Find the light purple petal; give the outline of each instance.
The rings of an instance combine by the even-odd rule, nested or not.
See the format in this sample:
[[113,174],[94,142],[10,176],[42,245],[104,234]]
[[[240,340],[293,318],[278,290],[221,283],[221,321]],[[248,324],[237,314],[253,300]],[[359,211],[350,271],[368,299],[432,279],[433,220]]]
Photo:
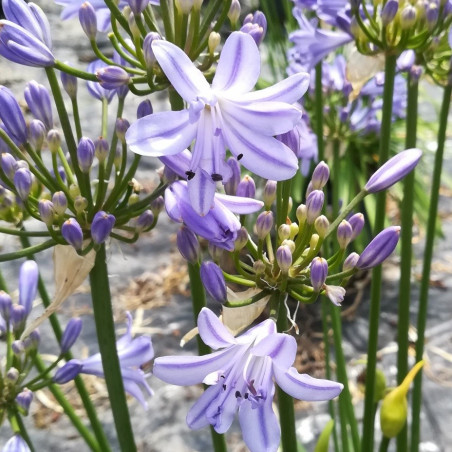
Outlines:
[[211,98],[211,89],[203,74],[196,68],[184,51],[175,45],[167,41],[161,40],[153,40],[152,47],[155,56],[163,71],[175,89],[184,100],[188,102],[196,101],[200,97]]
[[131,343],[132,339],[132,332],[133,318],[131,313],[127,311],[126,313],[127,321],[127,328],[126,333],[116,342],[116,346],[118,353],[121,349],[122,350],[128,346]]
[[206,415],[206,411],[209,406],[213,403],[222,389],[221,385],[209,386],[201,396],[190,409],[187,415],[186,421],[189,428],[194,430],[203,428],[209,425],[209,420]]
[[215,76],[212,83],[212,88],[216,91],[230,92],[232,94],[239,94],[246,93],[253,89],[259,77],[260,71],[260,57],[257,45],[252,37],[248,34],[240,32],[233,32],[226,41],[222,49]]
[[136,399],[143,407],[146,411],[148,409],[148,405],[142,391],[140,387],[136,382],[129,380],[124,379],[124,387],[125,391]]
[[302,115],[301,111],[295,107],[283,102],[275,102],[271,101],[261,102],[245,103],[230,101],[223,99],[220,104],[223,118],[225,122],[230,122],[230,118],[234,118],[254,131],[267,136],[272,136],[281,134],[292,130],[301,119]]
[[294,363],[297,350],[297,344],[295,339],[291,335],[278,333],[265,337],[256,345],[251,349],[251,353],[256,356],[269,356],[276,364],[282,368],[289,368]]
[[236,343],[234,336],[230,333],[216,315],[209,309],[203,308],[199,314],[197,323],[200,336],[205,344],[216,350],[216,349],[228,347]]
[[186,174],[189,169],[191,164],[192,156],[191,152],[187,148],[181,152],[175,155],[169,156],[164,156],[160,157],[161,162],[168,167],[178,175],[181,177],[186,178]]
[[179,207],[178,201],[172,190],[173,185],[165,190],[165,208],[169,217],[176,222],[182,223],[183,221],[181,213]]
[[237,196],[233,196],[224,194],[216,193],[215,196],[215,201],[220,203],[232,212],[236,214],[246,214],[253,213],[259,211],[263,207],[264,203],[261,201],[250,198]]
[[149,361],[154,357],[154,353],[150,337],[143,336],[139,336],[132,340],[128,347],[124,348],[118,352],[118,356],[120,361],[121,367],[137,367]]
[[20,269],[19,282],[19,304],[23,306],[28,314],[31,311],[33,302],[36,296],[39,274],[38,266],[34,260],[28,260],[24,263],[23,263]]
[[240,346],[231,346],[233,347],[204,356],[169,356],[156,358],[154,362],[153,374],[158,378],[166,382],[177,385],[186,386],[201,383],[207,375],[217,370],[229,368],[234,362],[234,358],[241,348]]
[[264,89],[245,94],[238,99],[244,102],[253,102],[274,101],[292,104],[299,100],[305,93],[309,87],[310,77],[308,73],[300,72],[289,77],[281,81],[274,85]]
[[211,176],[205,171],[201,169],[198,169],[193,178],[188,181],[188,189],[190,201],[193,208],[199,215],[204,216],[208,213],[213,206],[213,203],[216,185]]
[[273,335],[277,333],[276,324],[272,319],[268,319],[251,328],[244,333],[237,337],[237,342],[241,344],[248,344],[255,341],[257,344],[261,340],[270,335]]
[[288,371],[283,369],[274,363],[273,368],[275,379],[277,383],[283,391],[295,398],[307,401],[320,401],[329,400],[339,395],[343,388],[343,385],[339,383],[327,380],[314,378],[306,374],[299,374],[295,368],[291,367]]
[[242,124],[237,121],[230,121],[228,125],[223,125],[222,129],[225,137],[225,142],[235,157],[241,156],[240,163],[249,170],[263,178],[275,180],[284,180],[292,178],[298,170],[298,160],[294,153],[286,146],[279,141],[271,137],[263,136],[248,129],[246,125]]
[[189,118],[189,114],[186,109],[181,111],[172,111],[157,113],[144,117],[138,120],[130,126],[126,133],[126,141],[132,151],[140,155],[151,156],[173,155],[181,152],[188,147],[195,137],[197,128],[197,123],[190,123]]

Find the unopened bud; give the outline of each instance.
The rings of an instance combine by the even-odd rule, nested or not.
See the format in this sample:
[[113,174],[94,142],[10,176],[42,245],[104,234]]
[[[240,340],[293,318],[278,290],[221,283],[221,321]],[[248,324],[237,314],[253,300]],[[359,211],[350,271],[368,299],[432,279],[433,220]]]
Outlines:
[[290,238],[290,226],[286,224],[283,224],[279,226],[278,231],[278,236],[281,241],[283,241]]
[[320,292],[325,284],[326,278],[328,274],[328,264],[325,259],[320,257],[315,257],[312,262],[310,269],[310,274],[311,284],[315,292]]
[[307,198],[306,202],[307,214],[307,224],[313,224],[315,220],[320,214],[322,210],[324,201],[324,193],[319,190],[313,190]]
[[141,232],[146,230],[152,226],[155,218],[153,212],[149,209],[145,211],[137,218],[135,225],[135,230],[136,228],[137,232]]
[[337,229],[337,238],[339,245],[341,249],[345,249],[347,247],[351,240],[353,232],[352,227],[348,221],[344,220],[339,224],[339,225]]
[[81,318],[73,318],[69,320],[69,321],[63,333],[60,344],[61,354],[63,355],[69,351],[78,338],[81,332],[83,324]]
[[329,227],[329,222],[327,218],[323,215],[319,215],[321,216],[317,217],[314,223],[314,227],[320,237],[323,238],[325,237]]
[[191,230],[184,226],[182,226],[179,230],[177,234],[177,245],[180,253],[188,262],[193,263],[198,262],[200,254],[200,246],[197,238],[195,234]]
[[354,252],[350,254],[344,261],[342,269],[344,272],[352,269],[356,267],[358,261],[360,256],[355,252]]
[[61,80],[63,87],[68,95],[71,99],[75,99],[77,94],[77,78],[71,74],[65,73],[66,72],[61,72]]
[[272,180],[268,180],[264,188],[263,197],[264,204],[266,209],[269,210],[274,201],[276,197],[277,182]]
[[91,236],[94,243],[98,244],[102,244],[108,239],[116,221],[116,219],[113,215],[108,213],[104,211],[98,211],[94,216],[91,226]]
[[97,21],[96,12],[93,6],[88,2],[84,2],[81,6],[79,10],[79,19],[83,30],[90,41],[95,40],[97,32]]
[[257,235],[260,240],[264,240],[265,238],[270,232],[273,226],[273,213],[270,211],[266,211],[261,213],[258,217],[256,221],[256,231]]
[[153,109],[151,101],[148,99],[146,99],[139,104],[137,108],[137,119],[140,119],[146,116],[153,114]]
[[201,279],[206,290],[213,299],[219,303],[223,303],[227,301],[227,294],[226,283],[222,272],[219,266],[213,262],[208,261],[201,264],[200,273]]
[[64,222],[62,226],[61,231],[63,237],[67,243],[71,245],[77,250],[81,250],[83,242],[83,233],[81,228],[78,222],[74,218],[70,218]]
[[42,121],[38,119],[33,119],[29,125],[29,141],[32,146],[36,151],[40,151],[44,142],[46,135],[46,127]]
[[265,264],[260,260],[253,262],[253,269],[256,275],[262,275],[265,271]]
[[228,12],[228,17],[232,25],[234,28],[240,16],[241,11],[241,7],[239,1],[237,0],[232,0],[229,11]]
[[104,162],[107,157],[109,153],[109,145],[107,140],[101,137],[100,137],[94,141],[95,149],[95,156],[96,156],[100,163]]
[[238,232],[237,230],[237,235],[236,239],[234,243],[234,248],[237,252],[238,251],[244,248],[246,245],[248,241],[248,232],[245,227],[242,227]]
[[211,32],[208,39],[208,47],[209,53],[212,57],[214,54],[216,49],[219,45],[221,41],[221,36],[219,33],[215,32]]
[[292,264],[292,253],[290,248],[286,245],[282,245],[277,249],[276,254],[276,259],[279,267],[282,273],[287,274]]
[[63,191],[59,191],[54,193],[52,197],[52,201],[54,209],[57,215],[62,216],[63,216],[67,209],[68,204],[66,196]]
[[117,118],[115,128],[116,134],[119,140],[123,143],[125,143],[125,135],[130,126],[130,124],[128,120],[123,118]]
[[49,149],[52,153],[54,153],[58,151],[61,146],[61,136],[58,130],[55,129],[51,129],[47,134],[47,141]]
[[88,202],[86,198],[82,196],[76,196],[74,200],[74,207],[77,213],[80,214],[84,212],[87,208],[88,206]]
[[330,171],[328,165],[322,161],[315,168],[312,175],[311,181],[313,189],[317,190],[321,190],[325,186],[328,181],[330,175]]
[[79,142],[77,149],[77,158],[80,169],[85,173],[89,173],[91,167],[93,162],[94,158],[95,147],[93,142],[90,138],[82,137]]
[[30,193],[33,181],[32,173],[28,169],[24,168],[19,168],[14,175],[14,179],[13,179],[15,187],[19,195],[22,200],[26,200]]

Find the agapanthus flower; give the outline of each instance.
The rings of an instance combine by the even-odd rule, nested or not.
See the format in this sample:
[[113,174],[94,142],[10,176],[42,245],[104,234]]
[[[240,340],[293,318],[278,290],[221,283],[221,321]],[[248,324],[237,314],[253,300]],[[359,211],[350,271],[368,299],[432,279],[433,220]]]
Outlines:
[[237,410],[244,440],[251,452],[277,451],[280,440],[280,427],[272,407],[275,389],[274,380],[283,391],[296,398],[308,401],[330,400],[341,393],[343,385],[332,381],[313,378],[306,374],[299,374],[293,366],[297,350],[296,340],[290,335],[277,333],[274,321],[269,319],[250,329],[236,339],[209,309],[203,307],[198,318],[198,330],[203,341],[214,350],[219,350],[204,356],[172,356],[156,358],[154,365],[154,375],[166,382],[182,386],[197,384],[203,382],[210,386],[192,407],[187,416],[187,425],[194,430],[211,424],[219,434],[229,430]]
[[[150,337],[140,336],[132,339],[132,317],[130,313],[127,313],[127,332],[116,342],[116,346],[125,390],[135,398],[147,409],[147,404],[143,391],[152,397],[153,392],[146,380],[146,374],[140,367],[150,361],[154,356],[154,351]],[[72,359],[57,371],[54,377],[54,381],[61,384],[69,381],[80,373],[93,375],[104,378],[104,373],[100,353],[97,353],[83,360]]]
[[14,436],[10,438],[3,448],[1,452],[31,452],[30,448],[29,447],[25,441],[19,434],[15,434]]
[[139,154],[150,156],[172,155],[180,153],[196,139],[193,150],[193,157],[188,174],[190,191],[199,191],[199,178],[202,170],[210,176],[205,182],[213,187],[205,190],[197,213],[206,213],[212,202],[215,182],[220,181],[224,183],[231,177],[231,168],[224,162],[227,147],[245,168],[262,177],[280,180],[291,178],[297,170],[297,159],[285,145],[275,139],[274,135],[280,134],[292,129],[302,116],[299,110],[291,105],[302,97],[308,86],[309,76],[304,73],[297,74],[267,89],[251,92],[260,74],[260,57],[256,43],[250,35],[240,32],[234,32],[228,38],[224,45],[213,81],[211,85],[180,48],[165,40],[154,40],[152,46],[156,59],[175,89],[190,106],[186,110],[157,113],[140,119],[131,126],[126,135],[126,139],[131,150]]
[[[98,82],[88,81],[87,86],[89,93],[94,97],[100,100],[105,99],[109,102],[111,101],[116,93],[116,89],[107,89],[103,87]],[[107,64],[100,60],[101,59],[97,59],[93,61],[88,65],[87,72],[95,74],[99,70],[107,67]]]

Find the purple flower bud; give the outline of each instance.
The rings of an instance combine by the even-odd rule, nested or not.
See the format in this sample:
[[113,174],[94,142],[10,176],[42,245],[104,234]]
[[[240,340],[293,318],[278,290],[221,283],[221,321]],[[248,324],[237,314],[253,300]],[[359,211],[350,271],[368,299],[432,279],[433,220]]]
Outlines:
[[394,19],[397,13],[399,7],[399,3],[398,0],[388,0],[384,6],[382,11],[381,14],[381,20],[383,25],[386,26],[390,24]]
[[314,227],[320,238],[324,238],[325,237],[329,227],[329,222],[327,218],[323,215],[319,215],[321,216],[317,217],[314,223]]
[[93,162],[94,158],[95,147],[93,142],[90,138],[82,137],[79,142],[77,149],[77,157],[79,166],[81,170],[85,173],[89,173],[91,167]]
[[24,306],[20,305],[13,305],[11,310],[10,321],[13,327],[13,330],[16,331],[22,330],[25,324],[25,321],[27,317],[27,312]]
[[153,114],[153,109],[151,101],[148,99],[146,99],[139,104],[137,108],[137,119],[140,119],[146,116]]
[[81,196],[76,196],[74,200],[74,207],[77,213],[80,214],[84,212],[88,205],[88,202],[86,198]]
[[388,188],[393,185],[404,177],[416,167],[422,155],[422,150],[414,148],[403,151],[389,160],[378,169],[370,178],[364,188],[369,193],[375,193]]
[[159,40],[162,38],[161,37],[158,33],[154,32],[149,32],[146,36],[143,42],[143,55],[145,60],[146,66],[151,69],[156,61],[156,59],[154,53],[152,49],[152,44],[154,40]]
[[83,324],[81,318],[73,318],[69,320],[69,321],[63,333],[60,344],[61,354],[66,354],[77,340],[81,332]]
[[339,245],[341,249],[345,249],[348,245],[350,242],[352,237],[353,231],[352,227],[348,221],[344,220],[339,224],[339,225],[337,229],[337,238]]
[[47,137],[47,141],[49,148],[49,150],[53,153],[57,152],[58,150],[61,146],[61,136],[58,130],[54,129],[53,129],[48,132]]
[[200,273],[201,279],[206,290],[213,299],[218,302],[223,303],[227,301],[227,292],[225,280],[222,272],[219,266],[213,262],[208,261],[201,264]]
[[255,41],[257,45],[260,45],[264,38],[267,30],[267,21],[265,15],[261,11],[257,11],[253,14],[248,14],[244,20],[243,25],[240,31],[247,33],[251,35]]
[[81,361],[75,359],[71,359],[73,360],[68,361],[65,365],[58,369],[52,379],[55,383],[60,384],[64,384],[74,379],[82,370],[83,366]]
[[307,198],[306,202],[307,224],[313,224],[315,220],[320,214],[322,210],[324,201],[324,193],[319,190],[313,190]]
[[53,119],[52,112],[50,95],[46,87],[34,81],[30,81],[27,85],[24,91],[24,96],[28,106],[35,118],[41,120],[49,130],[53,127]]
[[7,177],[11,180],[13,179],[14,175],[18,168],[17,162],[16,160],[11,154],[4,152],[1,156],[1,166],[3,171]]
[[32,173],[28,169],[24,168],[19,168],[14,175],[14,179],[13,179],[15,187],[19,195],[22,200],[26,200],[30,193],[33,181]]
[[160,196],[151,202],[150,208],[154,214],[154,215],[158,216],[161,212],[163,209],[165,205],[164,200],[162,196]]
[[382,263],[394,250],[398,242],[400,233],[400,226],[393,226],[385,229],[378,234],[367,246],[362,253],[356,265],[356,267],[362,270],[372,268]]
[[65,213],[67,209],[68,203],[66,196],[63,191],[59,191],[54,193],[52,197],[53,206],[55,211],[57,215],[61,216]]
[[246,197],[250,198],[254,198],[255,197],[256,189],[255,183],[252,177],[248,175],[245,175],[243,179],[240,182],[237,187],[236,194],[236,196]]
[[316,190],[321,190],[326,184],[328,180],[330,175],[330,171],[328,165],[322,161],[316,167],[313,172],[311,180],[312,188]]
[[433,3],[429,3],[426,13],[426,17],[428,29],[431,30],[434,28],[438,20],[439,13],[439,9],[437,4]]
[[15,23],[5,20],[0,23],[0,54],[9,60],[23,65],[35,67],[49,67],[55,65],[55,59],[49,47],[31,33]]
[[365,223],[364,216],[362,213],[356,213],[348,219],[348,221],[352,228],[352,234],[351,241],[353,241],[361,232],[363,228]]
[[102,163],[107,157],[109,153],[109,145],[107,140],[101,137],[100,137],[94,141],[95,149],[95,155],[99,161],[100,162]]
[[310,274],[311,284],[315,292],[320,292],[324,286],[328,273],[328,264],[325,259],[320,257],[315,257],[312,262],[310,269]]
[[423,67],[419,65],[413,65],[410,69],[409,71],[411,80],[414,81],[419,81],[419,80],[423,73]]
[[242,228],[237,231],[237,236],[235,241],[234,244],[234,248],[237,252],[238,251],[244,248],[246,245],[248,241],[248,232],[245,227],[240,227]]
[[279,247],[278,248],[276,252],[276,260],[280,269],[282,273],[287,274],[292,264],[292,253],[290,247],[286,245],[283,245]]
[[[15,401],[18,406],[23,413],[23,414],[28,415],[29,409],[30,406],[33,399],[33,392],[26,388],[24,388],[16,397]],[[18,451],[27,450],[25,449],[15,449]]]
[[77,94],[77,78],[71,74],[65,73],[66,72],[61,72],[61,80],[63,87],[68,95],[71,99],[75,99]]
[[78,222],[74,218],[70,218],[64,222],[61,228],[61,232],[63,237],[67,243],[71,245],[77,250],[81,250],[83,242],[83,233],[81,228]]
[[266,211],[261,213],[258,217],[256,221],[256,231],[257,235],[260,240],[264,240],[265,238],[270,232],[273,226],[274,221],[273,219],[273,215],[272,211]]
[[355,252],[354,252],[350,254],[344,261],[342,270],[345,271],[351,270],[352,269],[356,267],[358,261],[360,256]]
[[226,162],[232,172],[232,174],[228,181],[224,184],[224,188],[227,195],[236,196],[237,188],[240,182],[241,173],[240,169],[240,165],[238,161],[235,157],[230,157]]
[[296,216],[300,226],[302,226],[306,220],[307,218],[307,209],[306,205],[302,204],[300,205],[299,205],[296,211]]
[[177,245],[180,253],[188,262],[193,263],[197,262],[199,260],[200,252],[200,246],[197,238],[195,234],[191,230],[184,226],[183,226],[178,230],[177,237]]
[[109,236],[113,228],[116,221],[114,216],[103,211],[100,211],[95,214],[91,226],[91,236],[95,244],[101,244],[105,242]]
[[38,329],[34,329],[23,341],[24,349],[27,352],[31,350],[36,350],[39,346],[41,339],[41,337]]
[[50,227],[53,223],[55,218],[55,210],[53,204],[50,200],[44,199],[43,199],[39,201],[38,205],[38,209],[41,219],[46,225]]
[[416,24],[417,18],[417,11],[415,7],[409,4],[407,4],[402,10],[400,16],[400,22],[402,29],[406,30],[412,27]]
[[135,225],[135,229],[139,232],[145,231],[146,230],[151,227],[154,223],[154,219],[155,219],[153,212],[149,209],[145,211],[137,218]]
[[31,145],[35,150],[40,151],[44,142],[46,135],[46,128],[43,122],[37,119],[33,119],[29,124],[28,128],[29,134],[28,132],[29,141]]
[[5,376],[9,383],[15,384],[17,381],[20,375],[19,371],[16,368],[12,367],[7,372]]
[[263,198],[264,204],[267,209],[269,209],[276,197],[277,182],[272,180],[268,180],[264,188],[263,194]]
[[84,2],[81,6],[79,10],[79,20],[83,30],[90,41],[94,40],[96,38],[97,30],[97,19],[96,12],[93,6],[88,2]]
[[[0,86],[0,104],[3,108],[0,108],[0,117],[9,135],[16,141],[21,144],[25,143],[27,140],[27,132],[25,120],[21,109],[12,92],[4,86]],[[0,22],[0,55],[3,47],[2,36],[2,25]]]
[[96,76],[100,83],[102,87],[109,90],[119,88],[129,83],[130,77],[126,71],[120,67],[116,66],[108,66],[100,68],[96,72]]
[[128,120],[123,118],[117,118],[115,128],[116,134],[119,140],[123,143],[125,143],[125,135],[127,131],[130,126],[130,124]]
[[128,4],[134,15],[138,15],[142,13],[143,11],[147,6],[149,2],[149,0],[127,0]]
[[20,268],[19,279],[19,304],[25,308],[26,316],[30,312],[32,308],[32,304],[36,296],[39,276],[39,272],[38,267],[35,261],[31,260],[28,260],[22,264]]
[[415,62],[416,55],[414,51],[415,50],[410,49],[408,50],[403,51],[397,59],[397,68],[401,71],[408,71],[412,67]]
[[[89,93],[95,98],[102,101],[105,98],[108,102],[108,103],[112,100],[116,93],[116,90],[109,90],[104,88],[97,82],[92,81],[88,81],[87,86]],[[88,65],[87,71],[94,74],[100,69],[107,66],[104,62],[98,59],[99,60],[95,60]]]
[[5,291],[1,290],[0,293],[0,315],[4,320],[8,321],[10,317],[12,306],[12,301],[10,296]]
[[289,225],[287,224],[283,224],[279,226],[278,231],[278,236],[281,241],[286,240],[290,238],[291,229]]
[[223,254],[223,248],[221,248],[215,244],[211,242],[209,242],[208,247],[208,251],[214,262],[219,262]]
[[237,0],[232,0],[229,11],[228,12],[228,17],[232,25],[236,24],[240,16],[241,11],[241,7],[239,1]]

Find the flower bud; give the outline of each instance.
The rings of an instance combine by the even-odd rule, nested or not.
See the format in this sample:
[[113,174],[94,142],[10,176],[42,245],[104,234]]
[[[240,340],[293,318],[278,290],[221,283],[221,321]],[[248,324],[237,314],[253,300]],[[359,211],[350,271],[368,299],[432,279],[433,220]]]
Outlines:
[[53,129],[48,132],[47,137],[47,141],[49,148],[49,150],[53,153],[57,152],[61,146],[61,136],[58,130],[54,129]]
[[33,181],[32,173],[28,169],[24,168],[19,168],[14,175],[13,181],[16,189],[19,195],[22,200],[26,200],[30,193]]
[[[33,399],[33,392],[26,388],[25,388],[16,396],[15,401],[17,405],[21,411],[24,415],[28,415],[29,409],[30,406]],[[17,450],[21,450],[23,449],[19,449]]]
[[361,232],[363,228],[365,223],[364,216],[362,213],[356,213],[348,219],[348,221],[352,228],[353,233],[352,231],[351,241],[353,241]]
[[23,340],[24,348],[26,352],[28,352],[32,350],[37,350],[39,346],[41,340],[41,336],[38,329],[35,329]]
[[49,130],[53,127],[53,119],[52,112],[50,95],[46,87],[34,81],[30,81],[27,85],[24,91],[24,96],[28,106],[35,118],[41,120]]
[[257,45],[260,45],[264,38],[267,30],[267,21],[265,15],[261,11],[257,11],[253,14],[248,14],[244,20],[243,25],[240,30],[245,33],[251,34]]
[[90,138],[82,137],[79,142],[77,149],[77,157],[79,166],[83,173],[89,173],[91,167],[93,162],[94,158],[95,147],[93,142]]
[[68,382],[74,379],[82,370],[83,366],[80,360],[73,359],[68,361],[65,365],[58,369],[53,377],[53,381],[58,384],[63,384]]
[[69,188],[69,191],[71,198],[75,198],[78,196],[80,196],[80,191],[79,186],[75,183],[73,184],[71,184]]
[[234,28],[240,16],[241,10],[241,8],[240,4],[238,0],[232,0],[228,13],[228,17],[232,25]]
[[27,318],[27,313],[26,309],[23,305],[19,305],[15,304],[12,307],[10,317],[10,321],[13,327],[14,332],[15,331],[22,330],[25,324],[26,316]]
[[241,173],[240,170],[240,165],[238,161],[235,157],[230,157],[226,162],[232,172],[232,175],[224,185],[225,193],[233,196],[236,195],[238,185],[240,182]]
[[44,124],[41,120],[37,119],[33,119],[30,123],[28,128],[29,134],[29,141],[31,145],[35,150],[40,151],[44,142],[46,135],[46,128]]
[[330,285],[324,284],[325,294],[330,300],[331,302],[337,306],[341,306],[342,301],[343,302],[346,291],[343,287],[339,286]]
[[19,370],[13,367],[6,372],[5,378],[7,381],[9,383],[14,385],[18,380],[20,375]]
[[128,84],[130,80],[129,74],[122,68],[118,66],[107,66],[101,68],[97,70],[95,74],[101,85],[104,89],[110,90],[119,88]]
[[306,191],[306,195],[305,193],[306,198],[311,194],[314,189],[313,186],[312,182],[311,180],[308,184]]
[[293,240],[298,233],[299,232],[299,228],[297,223],[293,222],[290,225],[290,239]]
[[94,141],[95,151],[95,155],[100,163],[104,162],[107,157],[109,153],[109,145],[107,140],[101,137],[100,137]]
[[290,238],[290,234],[291,230],[290,231],[290,226],[286,224],[283,224],[279,226],[278,231],[278,236],[281,241],[283,241]]
[[274,221],[273,219],[273,215],[272,211],[266,211],[261,213],[258,217],[256,221],[256,232],[259,240],[264,240],[265,238],[270,232],[273,226]]
[[223,303],[227,301],[227,292],[225,280],[222,272],[219,266],[213,262],[208,261],[201,264],[200,273],[201,279],[206,290],[213,299],[218,302]]
[[339,245],[341,249],[345,249],[347,247],[351,240],[353,232],[352,227],[348,221],[344,220],[342,220],[337,229],[337,238]]
[[184,226],[183,226],[178,230],[177,237],[177,245],[180,253],[186,260],[192,264],[198,262],[200,254],[200,246],[198,240],[196,236],[191,230]]
[[219,45],[221,41],[221,36],[219,33],[215,32],[211,32],[208,39],[208,47],[209,53],[212,57],[213,56],[216,49]]
[[313,190],[309,195],[306,201],[307,217],[307,224],[313,224],[315,220],[320,214],[322,210],[324,201],[324,193],[319,190]]
[[184,14],[188,15],[193,7],[194,0],[175,0],[175,3],[177,10],[183,14]]
[[162,196],[160,196],[158,197],[152,201],[150,207],[154,215],[158,216],[163,209],[165,204],[164,205],[164,200]]
[[380,419],[381,429],[385,437],[390,438],[396,437],[403,428],[406,422],[408,413],[407,392],[408,394],[409,387],[415,377],[424,364],[424,361],[419,361],[409,372],[401,384],[387,394],[383,399],[380,409]]
[[328,264],[325,259],[320,257],[315,257],[312,262],[310,269],[310,274],[311,284],[315,292],[320,292],[325,284],[326,278],[328,274]]
[[66,196],[63,191],[58,191],[53,194],[52,199],[53,206],[55,211],[57,215],[62,216],[63,216],[67,209],[68,203]]
[[125,141],[125,135],[127,131],[130,126],[130,124],[128,120],[123,118],[117,118],[116,122],[115,131],[118,138],[124,145]]
[[120,147],[117,147],[115,151],[114,164],[116,170],[119,170],[120,164],[121,166],[123,156],[122,155],[122,151]]
[[260,260],[253,262],[253,269],[256,275],[262,275],[265,271],[266,268],[264,263]]
[[135,228],[137,232],[141,232],[146,230],[152,226],[155,218],[153,212],[149,209],[145,211],[137,218],[135,225]]
[[196,10],[200,10],[204,0],[194,0],[193,5],[194,9]]
[[400,16],[400,23],[403,30],[406,30],[412,27],[416,24],[417,18],[417,11],[415,7],[409,4],[407,4],[402,10]]
[[142,13],[149,3],[149,0],[127,0],[129,6],[134,15],[138,15]]
[[276,197],[277,182],[272,180],[268,180],[264,188],[263,197],[264,204],[267,209],[270,209],[270,207],[274,201]]
[[294,253],[295,249],[295,242],[293,240],[289,240],[287,239],[282,241],[281,246],[288,246],[292,254]]
[[344,272],[352,269],[356,267],[358,261],[360,256],[356,252],[352,252],[344,261],[342,270],[344,271]]
[[152,47],[152,43],[156,40],[160,40],[162,39],[160,35],[155,32],[151,32],[146,35],[146,36],[143,42],[143,54],[146,65],[148,69],[152,69],[156,61],[156,60]]
[[310,239],[309,245],[311,250],[314,250],[317,246],[319,241],[319,237],[318,234],[312,234],[311,238]]
[[304,224],[307,218],[307,209],[306,205],[302,204],[300,205],[299,205],[296,211],[296,216],[300,226],[302,227]]
[[388,188],[393,185],[404,177],[416,167],[422,155],[422,150],[414,148],[403,151],[389,160],[378,169],[370,178],[364,188],[369,193],[375,193]]
[[93,6],[88,2],[84,2],[81,6],[79,10],[79,20],[83,30],[90,41],[95,40],[97,32],[97,21],[96,12]]
[[256,189],[255,183],[252,177],[248,175],[245,175],[238,185],[236,193],[236,196],[246,197],[253,198],[255,197]]
[[73,318],[69,320],[69,321],[65,329],[61,338],[60,346],[62,355],[66,354],[77,340],[81,332],[83,324],[81,318]]
[[362,253],[356,265],[356,267],[362,270],[372,268],[382,263],[394,250],[398,242],[400,233],[400,226],[393,226],[385,229],[378,234],[367,246]]
[[312,175],[311,181],[313,189],[317,190],[321,190],[325,186],[328,181],[330,175],[330,171],[328,165],[322,161],[315,168]]
[[10,316],[12,307],[12,301],[10,295],[5,292],[6,291],[0,290],[0,315],[5,321],[9,321]]
[[321,216],[317,217],[314,223],[314,227],[320,237],[323,238],[325,237],[329,227],[329,222],[327,218],[323,215],[319,215]]
[[438,20],[439,13],[439,9],[437,4],[433,3],[429,3],[426,13],[426,18],[428,29],[431,31],[435,26]]
[[150,100],[146,99],[139,104],[137,108],[137,119],[140,119],[146,116],[153,114],[153,108]]
[[237,231],[237,235],[236,239],[234,243],[234,250],[239,251],[245,247],[248,241],[248,232],[245,227],[242,227],[241,229]]
[[74,75],[63,72],[61,72],[61,80],[63,87],[70,98],[73,100],[76,98],[77,94],[77,79]]
[[209,242],[208,247],[208,251],[214,262],[219,262],[223,254],[223,249],[211,242]]
[[381,14],[381,19],[383,26],[386,26],[390,24],[394,19],[398,11],[399,5],[399,4],[398,0],[388,0],[384,6],[382,11]]
[[91,226],[91,235],[93,242],[97,244],[101,244],[105,242],[110,235],[114,226],[116,219],[114,216],[103,211],[98,211],[94,216]]
[[283,274],[287,274],[292,264],[292,253],[290,248],[286,245],[279,246],[276,252],[276,260],[280,269]]
[[55,211],[53,203],[49,200],[45,199],[43,199],[39,201],[38,205],[38,209],[41,219],[46,225],[46,226],[51,227],[53,224],[55,217]]
[[83,233],[81,228],[78,222],[74,218],[70,218],[64,222],[61,228],[61,232],[63,237],[67,243],[73,246],[77,251],[82,249],[83,241]]
[[88,202],[86,198],[79,195],[80,196],[76,196],[74,200],[74,207],[78,215],[84,212],[88,206]]
[[7,177],[11,180],[13,179],[16,171],[17,171],[18,167],[16,159],[10,154],[5,152],[1,154],[1,166],[3,171]]
[[[0,119],[5,126],[10,136],[17,142],[21,144],[25,143],[27,140],[27,133],[25,120],[21,108],[14,95],[9,89],[4,86],[0,86],[0,104],[3,108],[0,108]],[[0,24],[0,29],[2,28],[3,24]]]

